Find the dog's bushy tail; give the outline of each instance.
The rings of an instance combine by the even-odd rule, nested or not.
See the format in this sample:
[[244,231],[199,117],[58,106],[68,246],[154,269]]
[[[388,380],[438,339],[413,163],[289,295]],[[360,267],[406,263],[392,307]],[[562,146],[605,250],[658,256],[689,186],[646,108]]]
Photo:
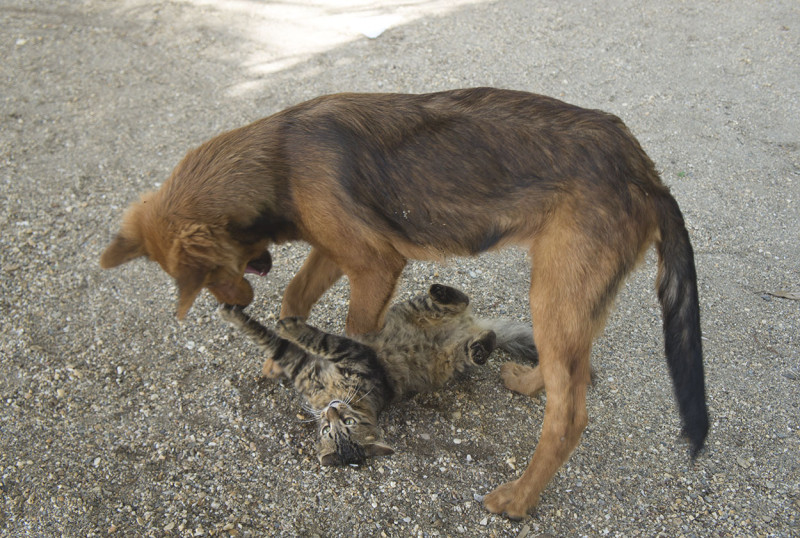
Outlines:
[[533,362],[538,362],[538,353],[535,345],[531,326],[524,323],[506,319],[480,319],[476,321],[480,328],[484,330],[491,330],[495,332],[497,338],[496,342],[498,347],[520,359],[527,360]]
[[666,193],[656,199],[659,223],[660,239],[656,244],[659,259],[658,266],[657,292],[662,308],[666,356],[683,425],[683,433],[692,444],[692,457],[696,457],[703,446],[709,427],[709,421],[705,397],[705,388],[697,281],[693,251],[680,209],[672,196]]

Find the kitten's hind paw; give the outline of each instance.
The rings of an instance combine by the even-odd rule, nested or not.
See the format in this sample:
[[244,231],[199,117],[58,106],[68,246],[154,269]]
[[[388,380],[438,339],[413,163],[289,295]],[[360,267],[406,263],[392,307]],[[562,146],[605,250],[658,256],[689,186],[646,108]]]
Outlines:
[[435,303],[442,305],[469,305],[469,298],[466,294],[455,288],[439,284],[433,284],[429,290],[429,294]]
[[467,352],[470,359],[475,365],[482,365],[486,363],[489,357],[496,346],[496,335],[494,331],[488,331],[477,339],[469,343]]
[[544,387],[543,377],[539,366],[532,367],[511,362],[507,362],[501,366],[501,376],[506,387],[512,391],[532,397],[538,394]]
[[263,364],[262,369],[262,378],[276,379],[282,376],[283,370],[279,364],[272,359],[268,357]]

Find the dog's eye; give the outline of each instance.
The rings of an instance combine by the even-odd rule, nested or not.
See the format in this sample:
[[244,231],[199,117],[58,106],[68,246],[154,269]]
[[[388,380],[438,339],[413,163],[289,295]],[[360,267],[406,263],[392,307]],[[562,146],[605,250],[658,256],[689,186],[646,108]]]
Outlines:
[[329,425],[327,425],[323,427],[321,431],[322,435],[326,435],[330,432],[331,428]]
[[351,426],[355,424],[356,424],[356,420],[354,418],[350,417],[344,420],[345,425]]

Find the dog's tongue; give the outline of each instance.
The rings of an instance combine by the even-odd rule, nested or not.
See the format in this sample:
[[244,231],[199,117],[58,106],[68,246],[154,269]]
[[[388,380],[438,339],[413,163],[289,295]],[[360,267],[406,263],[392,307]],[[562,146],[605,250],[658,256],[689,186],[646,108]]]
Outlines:
[[247,274],[255,274],[261,276],[265,276],[270,271],[272,264],[271,256],[267,250],[259,257],[249,261],[244,272]]
[[245,274],[255,274],[259,276],[264,276],[268,273],[267,272],[248,265],[245,270]]

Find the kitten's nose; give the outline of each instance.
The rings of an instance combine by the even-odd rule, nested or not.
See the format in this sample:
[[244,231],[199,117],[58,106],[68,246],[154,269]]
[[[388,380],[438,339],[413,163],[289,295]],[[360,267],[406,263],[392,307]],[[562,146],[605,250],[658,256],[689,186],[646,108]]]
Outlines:
[[328,406],[326,410],[325,409],[325,414],[326,418],[330,421],[334,420],[338,420],[340,416],[338,410],[333,406]]

